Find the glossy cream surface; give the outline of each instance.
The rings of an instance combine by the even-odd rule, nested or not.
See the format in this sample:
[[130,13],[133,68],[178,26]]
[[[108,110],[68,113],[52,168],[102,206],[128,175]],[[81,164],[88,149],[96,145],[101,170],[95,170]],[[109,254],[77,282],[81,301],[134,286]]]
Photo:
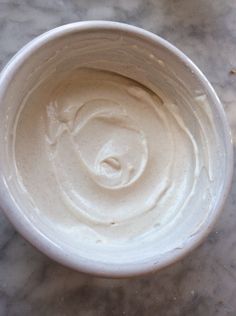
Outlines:
[[209,111],[205,110],[205,96],[198,96],[194,101],[198,106],[196,111],[192,106],[185,110],[176,104],[175,100],[158,90],[154,91],[143,85],[129,78],[113,72],[88,68],[80,68],[68,73],[50,76],[32,89],[22,103],[15,126],[14,159],[19,184],[32,207],[31,216],[37,215],[44,219],[48,226],[60,234],[64,234],[71,244],[76,244],[78,238],[96,243],[122,242],[144,237],[155,232],[168,232],[171,223],[174,227],[186,217],[190,209],[189,205],[201,206],[200,199],[207,211],[211,203],[212,195],[211,182],[215,180],[212,172],[214,156],[211,147],[215,147],[214,128]]

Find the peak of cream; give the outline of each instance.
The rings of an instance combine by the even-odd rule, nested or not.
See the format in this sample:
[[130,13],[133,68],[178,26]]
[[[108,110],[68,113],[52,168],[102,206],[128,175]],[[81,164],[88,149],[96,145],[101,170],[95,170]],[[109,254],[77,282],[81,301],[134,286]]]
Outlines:
[[155,92],[133,80],[112,72],[85,68],[81,68],[58,76],[52,75],[34,88],[24,100],[16,124],[15,149],[15,163],[20,184],[34,208],[35,213],[39,214],[51,228],[68,237],[72,245],[80,238],[96,243],[121,242],[143,238],[154,231],[164,232],[172,225],[177,225],[188,211],[189,203],[195,203],[201,207],[199,200],[205,200],[204,207],[209,208],[213,194],[211,189],[213,160],[211,146],[215,146],[214,132],[208,133],[210,129],[214,131],[210,116],[201,105],[195,110],[192,106],[187,109],[178,107],[173,100],[161,92]]

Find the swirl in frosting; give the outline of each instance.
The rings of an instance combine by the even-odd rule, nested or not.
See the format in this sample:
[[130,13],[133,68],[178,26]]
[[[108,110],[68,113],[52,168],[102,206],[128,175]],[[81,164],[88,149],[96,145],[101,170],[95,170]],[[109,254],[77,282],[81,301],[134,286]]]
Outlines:
[[[73,74],[58,79],[54,78],[32,91],[26,101],[18,122],[16,144],[16,155],[17,167],[26,191],[30,193],[32,203],[60,229],[92,240],[103,241],[107,239],[120,240],[137,237],[155,229],[161,229],[179,216],[190,198],[196,193],[197,181],[201,175],[203,166],[208,165],[210,157],[201,153],[205,140],[197,141],[182,116],[179,108],[164,95],[160,95],[135,81],[121,75],[106,71],[85,68],[75,70]],[[35,168],[29,160],[29,156],[33,159]]]

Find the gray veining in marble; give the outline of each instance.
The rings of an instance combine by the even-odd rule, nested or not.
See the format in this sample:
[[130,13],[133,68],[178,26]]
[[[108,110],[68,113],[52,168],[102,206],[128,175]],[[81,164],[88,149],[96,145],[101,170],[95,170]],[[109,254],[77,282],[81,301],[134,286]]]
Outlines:
[[[233,186],[223,212],[211,234],[201,246],[182,261],[158,273],[135,279],[116,280],[95,278],[72,271],[50,260],[31,246],[18,235],[3,214],[0,211],[0,316],[72,316],[110,316],[114,315],[143,316],[236,316],[236,176],[234,176]],[[67,23],[80,20],[100,19],[127,22],[150,30],[166,38],[186,53],[202,69],[217,91],[225,107],[233,132],[234,140],[236,144],[236,75],[230,74],[230,70],[236,67],[236,0],[108,0],[104,1],[92,0],[0,0],[0,69],[16,51],[35,36],[51,28]]]

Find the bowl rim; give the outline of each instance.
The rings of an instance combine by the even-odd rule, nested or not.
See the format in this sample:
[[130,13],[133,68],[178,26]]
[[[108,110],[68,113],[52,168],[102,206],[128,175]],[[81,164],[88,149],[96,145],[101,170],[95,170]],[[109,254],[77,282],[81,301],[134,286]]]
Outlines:
[[115,31],[122,31],[135,36],[139,36],[148,41],[156,43],[176,56],[180,62],[184,63],[194,74],[208,93],[212,103],[219,116],[222,126],[224,134],[227,157],[226,158],[226,171],[224,181],[224,187],[215,207],[210,216],[210,220],[201,231],[190,239],[182,249],[177,249],[167,255],[157,262],[150,261],[139,263],[131,263],[127,265],[115,264],[106,264],[94,261],[77,256],[76,260],[64,252],[60,247],[41,232],[24,216],[20,213],[20,209],[10,192],[2,171],[4,167],[0,163],[0,207],[19,233],[34,246],[49,257],[66,266],[78,271],[104,277],[127,277],[140,275],[164,268],[176,262],[198,246],[209,233],[219,215],[230,189],[233,173],[233,144],[229,125],[222,105],[216,93],[210,83],[198,68],[186,55],[173,45],[159,36],[143,29],[132,25],[118,22],[108,21],[84,21],[82,22],[76,22],[60,26],[44,33],[31,41],[27,44],[17,53],[16,53],[6,65],[0,75],[0,101],[3,95],[3,92],[7,87],[14,73],[21,64],[43,45],[53,40],[74,32],[106,30]]

